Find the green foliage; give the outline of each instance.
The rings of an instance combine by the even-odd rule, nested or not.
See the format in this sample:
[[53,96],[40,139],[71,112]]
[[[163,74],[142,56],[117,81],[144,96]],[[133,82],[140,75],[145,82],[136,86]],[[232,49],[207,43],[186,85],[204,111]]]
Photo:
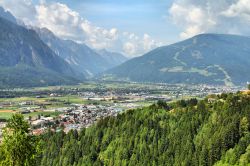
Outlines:
[[176,102],[176,106],[178,107],[180,107],[184,108],[188,106],[191,107],[196,106],[198,104],[198,100],[196,98],[192,98],[188,100],[185,100],[181,99],[183,100],[179,100]]
[[[75,131],[70,131],[67,135],[62,132],[54,133],[50,132],[43,136],[43,153],[40,161],[42,165],[75,165],[136,165],[196,165],[208,166],[215,165],[249,165],[250,145],[250,133],[249,129],[250,111],[250,97],[239,94],[225,94],[214,97],[216,101],[212,104],[207,102],[206,100],[198,101],[194,99],[180,101],[169,105],[161,101],[147,108],[126,111],[116,117],[108,117],[99,121],[96,125],[87,129],[83,129],[78,133]],[[165,109],[166,106],[172,110]]]
[[250,84],[248,84],[248,90],[250,90]]
[[0,155],[1,153],[0,161],[0,165],[19,166],[26,166],[35,165],[36,163],[36,158],[39,153],[37,152],[39,151],[38,146],[38,139],[33,136],[32,137],[29,133],[29,127],[28,122],[24,121],[24,117],[20,114],[14,114],[10,120],[9,121],[6,128],[4,129],[3,136],[3,142],[0,147]]
[[214,103],[209,103],[207,99],[199,101],[195,99],[177,101],[176,103],[167,104],[166,102],[160,101],[153,105],[142,109],[130,110],[115,117],[108,117],[99,121],[96,125],[80,131],[72,130],[68,133],[60,132],[54,133],[50,131],[41,137],[41,141],[38,143],[39,139],[29,135],[29,125],[23,120],[23,116],[19,114],[13,115],[4,131],[4,137],[0,152],[0,165],[13,165],[17,166],[30,165],[54,166],[61,165],[73,166],[90,165],[169,165],[178,165],[210,166],[214,165],[221,166],[233,165],[246,166],[250,165],[250,96],[238,93],[236,94],[225,94],[214,96]]
[[166,102],[161,100],[160,99],[157,103],[157,105],[158,107],[166,110],[170,110],[170,108]]
[[76,84],[77,80],[65,75],[60,74],[51,70],[46,69],[37,67],[37,68],[19,64],[14,67],[2,67],[0,64],[0,88],[24,87],[48,86],[52,86],[60,84]]

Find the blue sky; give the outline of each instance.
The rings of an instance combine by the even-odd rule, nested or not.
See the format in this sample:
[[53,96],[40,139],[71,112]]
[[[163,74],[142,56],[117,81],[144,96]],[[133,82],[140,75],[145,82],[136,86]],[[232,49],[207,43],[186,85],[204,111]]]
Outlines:
[[178,37],[178,33],[171,22],[167,20],[168,8],[171,6],[170,1],[160,1],[156,3],[150,0],[146,1],[139,0],[135,2],[134,0],[129,0],[125,2],[127,3],[123,3],[115,1],[102,1],[102,3],[98,3],[98,1],[94,1],[87,3],[82,3],[82,5],[76,8],[81,14],[94,23],[101,26],[109,28],[116,27],[122,31],[126,31],[133,32],[142,36],[145,32],[149,34],[153,37],[159,39],[162,41],[169,41],[170,35],[174,38]]
[[122,31],[126,31],[135,33],[139,35],[144,35],[142,34],[147,33],[157,40],[161,41],[164,43],[170,43],[179,40],[178,34],[180,33],[179,28],[170,20],[168,10],[171,6],[173,2],[172,0],[126,0],[122,1],[114,0],[59,0],[52,0],[55,2],[59,2],[68,5],[72,9],[80,13],[82,17],[86,18],[94,24],[106,28],[112,28],[114,27]]
[[86,44],[94,49],[106,49],[111,51],[120,52],[130,57],[142,55],[151,50],[160,46],[169,44],[183,40],[202,33],[216,33],[245,35],[250,36],[250,0],[203,0],[201,1],[195,0],[104,0],[13,0],[1,0],[0,5],[12,13],[15,17],[23,22],[27,25],[49,29],[60,38],[73,40],[77,42]]

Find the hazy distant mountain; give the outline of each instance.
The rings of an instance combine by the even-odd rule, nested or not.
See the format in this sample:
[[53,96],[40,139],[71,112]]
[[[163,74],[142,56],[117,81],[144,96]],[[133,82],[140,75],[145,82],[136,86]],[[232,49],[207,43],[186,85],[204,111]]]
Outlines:
[[9,21],[0,17],[0,86],[32,86],[49,85],[62,84],[77,83],[76,74],[70,66],[63,59],[58,56],[42,41],[34,30],[30,30]]
[[1,17],[5,19],[14,23],[17,23],[16,19],[10,12],[6,11],[5,10],[5,9],[0,6],[0,17]]
[[114,53],[110,53],[106,51],[105,52],[101,51],[102,54],[100,55],[96,52],[84,44],[79,44],[70,40],[65,40],[61,39],[53,34],[52,32],[45,28],[41,29],[35,28],[36,32],[38,33],[40,37],[57,55],[61,57],[71,65],[75,70],[85,74],[88,77],[92,76],[98,73],[100,73],[124,62],[124,58],[125,59],[122,55]]
[[110,65],[110,68],[112,68],[123,63],[129,59],[123,55],[123,54],[115,52],[108,51],[105,49],[100,49],[102,50],[97,50],[97,53],[107,60],[107,61]]
[[250,80],[250,38],[241,36],[232,35],[210,34],[202,34],[178,43],[158,48],[140,57],[134,58],[107,72],[109,74],[114,78],[119,78],[141,82],[154,82],[177,83],[191,83],[198,84],[202,83],[211,84],[224,84],[228,85],[245,83]]

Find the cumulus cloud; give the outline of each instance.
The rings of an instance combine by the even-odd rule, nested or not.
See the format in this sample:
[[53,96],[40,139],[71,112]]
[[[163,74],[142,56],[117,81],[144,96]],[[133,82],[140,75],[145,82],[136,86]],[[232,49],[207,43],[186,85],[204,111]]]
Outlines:
[[37,14],[37,19],[40,27],[46,27],[52,31],[57,35],[63,38],[73,40],[87,44],[92,47],[98,49],[105,48],[109,48],[114,49],[116,48],[112,48],[119,36],[118,31],[116,28],[107,29],[96,26],[86,19],[82,17],[76,12],[72,10],[64,4],[58,3],[48,3],[44,2],[36,6]]
[[16,17],[21,20],[27,25],[35,26],[40,27],[45,27],[49,29],[58,36],[62,37],[62,38],[84,43],[95,49],[100,49],[105,48],[114,51],[122,52],[127,55],[130,56],[140,55],[160,45],[160,43],[154,40],[147,34],[140,37],[132,33],[125,32],[121,32],[116,28],[107,29],[94,25],[89,21],[81,16],[78,12],[74,11],[64,4],[56,2],[48,2],[44,0],[38,4],[34,5],[31,0],[0,0],[0,5],[11,12]]
[[78,13],[71,10],[65,5],[60,3],[54,3],[48,4],[44,2],[36,6],[36,16],[37,22],[36,26],[43,27],[45,27],[49,29],[55,33],[55,34],[64,38],[76,40],[82,40],[85,38],[85,34],[83,32],[81,27],[81,23],[84,23],[84,20],[81,19]]
[[210,0],[199,1],[193,0],[177,0],[173,2],[173,3],[169,11],[170,16],[174,23],[179,26],[183,30],[180,34],[180,38],[187,38],[202,33],[210,32],[214,33],[226,33],[249,34],[250,32],[249,28],[244,28],[250,24],[250,0],[237,0],[239,1],[231,0],[222,0],[218,1]]
[[161,42],[157,42],[153,39],[152,38],[149,34],[145,34],[141,37],[138,36],[133,33],[124,32],[122,39],[124,40],[125,44],[123,46],[123,50],[124,52],[128,52],[131,55],[136,55],[145,51],[146,50],[148,51],[160,46],[163,45]]
[[227,10],[222,12],[223,15],[227,17],[240,17],[245,19],[249,21],[250,21],[250,0],[240,0],[230,6]]
[[134,46],[134,44],[130,42],[126,42],[123,46],[123,51],[126,52],[131,55],[135,54],[137,49],[136,46],[135,44]]
[[1,6],[5,8],[5,10],[7,10],[11,12],[14,16],[29,24],[32,24],[30,23],[35,22],[36,11],[35,7],[32,3],[32,0],[1,0],[0,3]]
[[155,45],[159,44],[155,42],[148,34],[144,34],[143,39],[143,47],[145,50],[149,50],[153,48],[154,46],[155,48]]
[[203,33],[210,28],[216,24],[216,23],[213,19],[208,12],[204,12],[204,8],[203,10],[201,7],[193,5],[185,6],[184,6],[180,4],[174,3],[170,9],[171,10],[169,10],[175,24],[185,27],[184,31],[179,35],[183,38],[187,38],[191,36],[193,36],[200,33]]

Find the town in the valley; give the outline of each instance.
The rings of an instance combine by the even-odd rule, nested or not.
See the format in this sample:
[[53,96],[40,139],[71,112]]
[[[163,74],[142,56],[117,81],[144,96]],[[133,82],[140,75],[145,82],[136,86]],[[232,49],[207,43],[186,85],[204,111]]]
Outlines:
[[147,106],[160,100],[168,102],[174,101],[178,99],[199,98],[205,97],[209,94],[214,94],[240,91],[245,88],[239,87],[234,87],[202,85],[190,85],[152,84],[130,83],[110,83],[86,83],[75,87],[66,86],[42,88],[24,89],[4,89],[0,90],[0,138],[2,135],[2,130],[13,113],[22,113],[31,126],[31,133],[35,135],[40,135],[49,129],[56,132],[61,131],[67,132],[71,130],[78,130],[89,127],[100,119],[109,116],[115,116],[125,110]]

